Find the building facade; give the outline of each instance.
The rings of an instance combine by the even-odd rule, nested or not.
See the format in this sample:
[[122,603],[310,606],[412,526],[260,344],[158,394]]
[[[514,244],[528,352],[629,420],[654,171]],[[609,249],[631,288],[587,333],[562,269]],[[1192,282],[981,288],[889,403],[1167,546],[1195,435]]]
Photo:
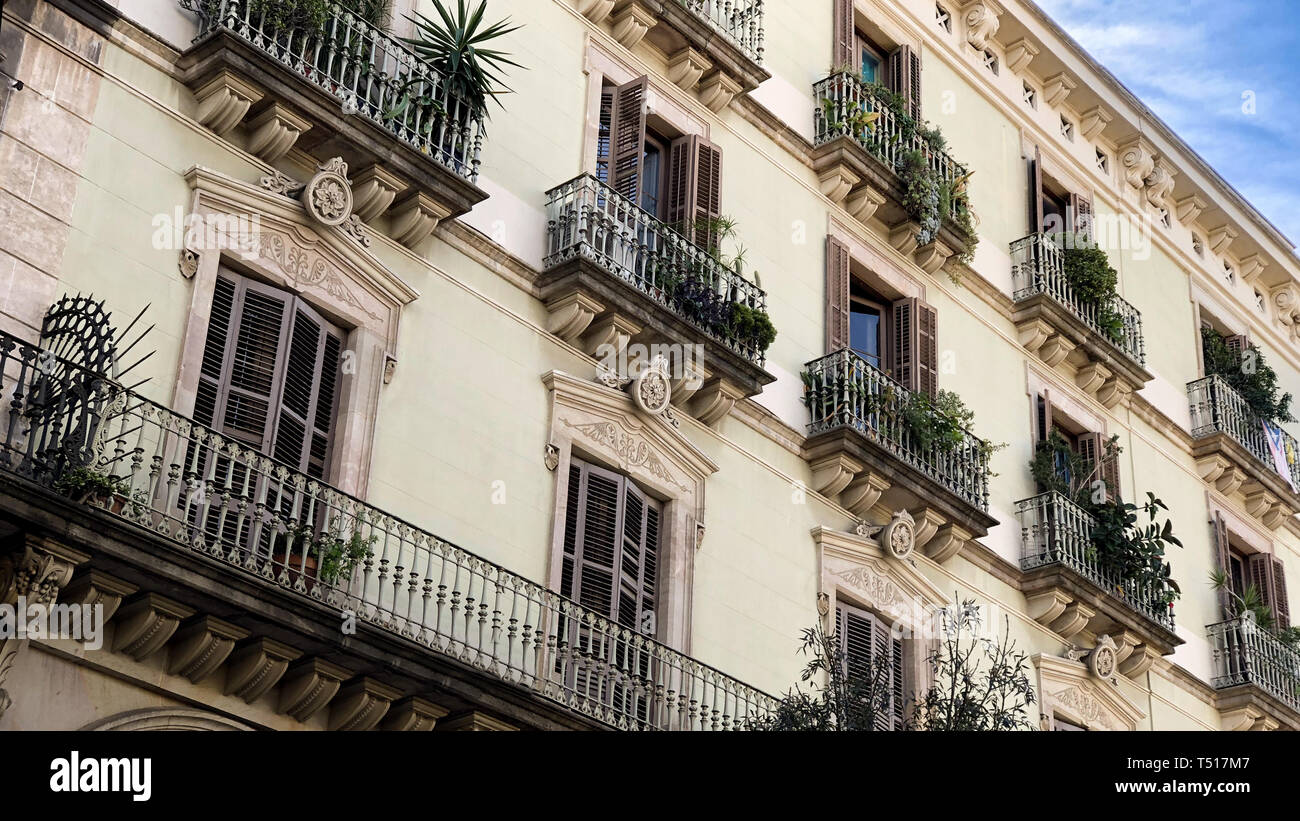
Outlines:
[[[1287,575],[1300,579],[1300,472],[1291,423],[1270,427],[1206,353],[1212,339],[1245,362],[1262,355],[1284,388],[1300,385],[1300,267],[1290,242],[1032,3],[1018,0],[488,0],[487,17],[522,25],[498,42],[524,68],[505,71],[511,90],[480,108],[399,38],[419,35],[408,12],[435,13],[427,0],[397,0],[383,17],[322,0],[305,22],[256,0],[6,0],[0,30],[0,360],[3,364],[0,591],[5,605],[81,605],[107,622],[100,641],[7,633],[0,648],[0,729],[160,728],[347,729],[731,729],[764,712],[799,679],[798,634],[818,621],[889,657],[897,720],[927,680],[933,612],[969,600],[1031,656],[1037,722],[1049,729],[1300,729],[1300,656],[1288,645]],[[1098,518],[1028,467],[1047,442],[1063,442],[1101,491],[1138,504],[1154,493],[1182,546],[1167,547],[1168,574],[1118,575],[1090,546]],[[1092,240],[1118,275],[1116,293],[1082,294],[1062,232]]]

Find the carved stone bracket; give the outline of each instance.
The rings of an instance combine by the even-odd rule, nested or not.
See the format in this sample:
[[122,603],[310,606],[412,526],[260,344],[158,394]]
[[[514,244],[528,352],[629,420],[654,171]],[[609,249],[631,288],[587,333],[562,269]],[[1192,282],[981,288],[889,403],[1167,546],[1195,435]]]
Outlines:
[[1060,72],[1044,80],[1043,95],[1044,100],[1050,107],[1059,107],[1077,86],[1077,82],[1070,77],[1064,72]]
[[249,151],[272,164],[288,153],[302,134],[311,129],[311,122],[277,103],[272,103],[248,122],[250,131],[248,146]]
[[378,164],[371,164],[360,170],[352,180],[353,199],[353,213],[363,221],[368,223],[389,209],[398,195],[407,189],[407,184]]
[[388,731],[408,731],[417,732],[433,730],[439,720],[447,715],[448,710],[433,702],[417,696],[412,696],[398,701],[390,707],[382,722],[382,729]]
[[966,27],[966,38],[968,43],[977,50],[982,51],[988,48],[989,42],[997,33],[999,26],[999,18],[1003,11],[1002,7],[992,0],[966,0],[962,5]]
[[115,621],[114,651],[126,654],[137,661],[143,661],[161,649],[170,640],[182,621],[195,614],[191,608],[154,593],[141,593],[128,601],[119,609]]
[[375,728],[387,714],[393,701],[401,696],[400,690],[366,677],[351,680],[339,690],[331,705],[328,726],[330,730],[353,731],[363,731]]
[[[891,485],[884,477],[867,469],[863,469],[850,476],[850,480],[840,493],[841,504],[857,517],[865,517],[879,500],[882,495],[890,489]],[[850,467],[858,463],[841,454],[838,458],[845,461],[839,464],[844,467]],[[817,482],[817,468],[814,466],[814,481]]]
[[728,381],[720,377],[712,379],[701,388],[691,403],[691,412],[699,421],[707,426],[711,426],[729,414],[736,402],[744,397],[744,392]]
[[702,54],[690,47],[685,47],[671,56],[668,61],[666,75],[670,82],[687,91],[691,91],[699,82],[704,73],[712,67],[712,63]]
[[343,681],[351,677],[348,670],[319,658],[308,658],[294,663],[283,676],[278,712],[289,715],[300,722],[306,722],[326,707],[338,692]]
[[1142,189],[1155,167],[1154,149],[1144,138],[1137,137],[1119,146],[1119,156],[1125,179],[1133,188]]
[[1180,221],[1189,225],[1195,221],[1208,205],[1206,201],[1194,194],[1190,194],[1180,199],[1175,201],[1175,214]]
[[268,638],[260,637],[247,640],[238,644],[228,659],[224,691],[225,695],[234,695],[249,703],[255,702],[279,682],[291,663],[301,656],[301,652],[294,648]]
[[615,0],[577,0],[577,10],[594,24],[600,24],[611,14],[615,4]]
[[257,87],[226,70],[222,70],[194,92],[198,106],[196,117],[200,124],[223,136],[232,130],[244,118],[250,107],[264,98],[264,93]]
[[394,203],[391,213],[391,235],[396,241],[409,248],[415,248],[434,231],[440,221],[450,215],[450,210],[422,192],[412,191],[402,197]]
[[1113,114],[1103,106],[1097,105],[1082,114],[1080,120],[1080,132],[1083,138],[1088,141],[1093,141],[1103,132],[1105,128],[1113,119]]
[[227,659],[236,643],[249,635],[247,630],[207,615],[191,618],[177,630],[173,639],[168,661],[168,672],[174,675],[181,675],[196,684],[211,676]]
[[1024,71],[1032,60],[1039,52],[1039,48],[1023,37],[1007,46],[1005,50],[1005,64],[1012,72],[1018,74]]
[[1158,208],[1167,207],[1166,200],[1174,187],[1174,178],[1177,171],[1165,157],[1160,157],[1155,162],[1153,170],[1144,180],[1146,199],[1154,206]]
[[892,227],[889,234],[889,242],[896,250],[905,255],[910,255],[918,248],[920,225],[916,221],[907,220]]
[[547,326],[547,330],[572,345],[576,345],[595,317],[604,311],[604,306],[581,291],[573,291],[553,297],[546,305],[549,314]]
[[1238,274],[1243,282],[1249,284],[1253,284],[1257,280],[1264,269],[1268,266],[1269,262],[1258,254],[1252,254],[1243,258],[1238,261]]
[[699,84],[698,95],[702,103],[715,113],[719,113],[726,109],[735,97],[743,91],[743,86],[721,71],[715,70],[703,78]]
[[1226,224],[1209,231],[1208,244],[1211,251],[1215,254],[1221,256],[1227,252],[1231,244],[1238,236],[1238,230]]
[[844,203],[846,210],[856,219],[863,224],[867,224],[877,211],[887,200],[886,196],[868,184],[861,184],[854,188],[848,195]]
[[860,177],[850,170],[846,164],[838,163],[820,172],[819,177],[819,185],[821,192],[835,204],[839,204],[843,202],[855,185],[860,182]]
[[611,20],[613,28],[613,35],[618,42],[626,48],[632,49],[642,40],[650,28],[654,26],[657,20],[657,15],[641,3],[632,0],[614,11]]
[[913,253],[913,257],[916,262],[927,274],[934,275],[943,267],[954,252],[952,248],[936,239],[926,245],[917,247]]
[[106,623],[112,619],[124,598],[136,592],[137,587],[96,570],[92,569],[76,575],[68,585],[60,597],[60,602],[89,607],[102,606],[102,619]]

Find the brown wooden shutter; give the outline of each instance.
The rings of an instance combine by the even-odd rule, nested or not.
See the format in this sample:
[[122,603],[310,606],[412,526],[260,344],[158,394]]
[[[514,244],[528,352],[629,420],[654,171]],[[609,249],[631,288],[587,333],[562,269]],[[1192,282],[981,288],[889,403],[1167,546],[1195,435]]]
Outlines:
[[214,287],[213,301],[201,364],[193,417],[200,424],[212,427],[217,415],[229,376],[229,370],[225,365],[228,356],[226,343],[233,338],[232,323],[236,322],[236,309],[238,290],[236,282],[219,274]]
[[1043,191],[1041,164],[1041,153],[1039,148],[1035,145],[1034,156],[1028,160],[1029,188],[1028,193],[1029,227],[1030,233],[1037,233],[1044,230],[1044,214]]
[[1228,530],[1225,519],[1221,513],[1216,511],[1211,521],[1211,525],[1218,569],[1227,577],[1227,584],[1219,592],[1220,605],[1223,612],[1223,618],[1230,618],[1233,611],[1231,593],[1232,581],[1231,551]]
[[852,680],[862,680],[875,674],[877,666],[885,675],[877,683],[885,688],[889,702],[874,714],[873,730],[888,730],[902,728],[904,700],[903,685],[903,650],[901,640],[895,639],[887,625],[870,612],[839,602],[836,611],[836,638],[844,663],[845,676]]
[[908,45],[902,45],[888,56],[886,63],[887,86],[904,100],[908,114],[919,124],[922,120],[921,101],[921,64],[920,55]]
[[858,65],[858,53],[856,47],[856,30],[854,18],[854,0],[833,0],[833,56],[832,69],[850,68],[855,74],[861,69]]
[[609,173],[613,109],[615,89],[611,87],[602,88],[599,118],[598,135],[596,150],[596,176],[602,182],[609,183]]
[[850,299],[851,259],[848,246],[828,235],[826,243],[826,354],[849,348],[850,344]]
[[1093,211],[1091,199],[1087,196],[1071,192],[1069,206],[1071,210],[1072,220],[1071,231],[1085,238],[1090,244],[1094,237],[1093,228]]
[[1036,426],[1037,442],[1046,442],[1053,429],[1053,409],[1049,398],[1045,395],[1039,395],[1036,402],[1037,410]]
[[1088,466],[1087,470],[1091,473],[1100,460],[1100,469],[1093,473],[1090,483],[1100,479],[1105,483],[1107,491],[1107,499],[1120,499],[1120,491],[1117,461],[1113,454],[1107,459],[1105,445],[1107,438],[1103,433],[1089,432],[1080,435],[1078,439],[1078,453]]
[[1290,627],[1291,623],[1290,619],[1284,567],[1282,562],[1274,556],[1272,560],[1273,588],[1273,597],[1272,604],[1277,626],[1282,629]]
[[[281,388],[281,364],[287,344],[292,296],[241,277],[218,275],[218,284],[224,279],[230,284],[214,291],[214,312],[225,310],[224,299],[230,297],[228,330],[223,334],[210,323],[208,340],[211,350],[205,345],[205,366],[201,372],[200,396],[196,398],[196,407],[217,431],[240,441],[260,452],[269,454],[276,406]],[[217,361],[216,346],[224,342],[224,349],[220,359],[222,372],[214,381],[211,369]]]
[[342,335],[301,301],[295,300],[289,344],[280,379],[282,386],[274,437],[270,450],[274,458],[316,478],[325,478],[336,400],[336,391]]
[[648,82],[646,75],[614,89],[611,116],[610,152],[610,184],[620,194],[639,206],[641,202],[642,182],[646,125],[646,105]]
[[890,637],[891,652],[891,672],[892,680],[891,693],[893,726],[889,729],[898,730],[903,730],[905,719],[904,710],[905,706],[903,648],[902,639]]
[[720,149],[697,135],[686,135],[675,140],[670,144],[666,221],[700,247],[711,251],[715,250],[720,239],[716,222],[721,215],[720,195],[722,155]]
[[1273,557],[1268,554],[1256,553],[1248,556],[1246,571],[1248,583],[1255,586],[1259,591],[1265,603],[1270,609],[1275,617],[1277,616]]
[[892,341],[890,353],[894,379],[907,388],[933,396],[937,394],[937,312],[932,306],[918,298],[905,298],[892,304]]
[[1250,346],[1249,337],[1246,335],[1231,335],[1223,337],[1226,348],[1233,355],[1238,367],[1242,366],[1244,362],[1244,355]]

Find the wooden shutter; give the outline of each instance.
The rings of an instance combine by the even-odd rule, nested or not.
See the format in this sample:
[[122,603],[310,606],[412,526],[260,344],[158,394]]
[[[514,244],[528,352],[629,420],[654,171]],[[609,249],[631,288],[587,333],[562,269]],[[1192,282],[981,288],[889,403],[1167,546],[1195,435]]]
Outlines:
[[849,68],[856,74],[860,69],[858,62],[859,56],[856,47],[856,30],[854,18],[854,0],[833,0],[833,69]]
[[1284,568],[1283,564],[1278,558],[1272,558],[1273,592],[1272,606],[1278,628],[1284,629],[1290,627],[1291,623],[1290,619]]
[[1108,499],[1120,499],[1120,491],[1117,460],[1113,454],[1107,457],[1105,445],[1107,438],[1104,434],[1095,432],[1081,434],[1078,438],[1078,454],[1087,464],[1087,470],[1091,473],[1100,460],[1100,468],[1092,477],[1091,481],[1102,480],[1106,486]]
[[575,460],[571,464],[566,505],[566,518],[561,575],[561,594],[573,599],[584,607],[622,626],[639,631],[654,632],[653,616],[655,600],[661,511],[658,502],[646,496],[630,481],[616,473]]
[[601,97],[596,154],[596,176],[602,182],[609,184],[609,173],[614,96],[615,90],[611,87],[602,88]]
[[826,243],[826,354],[849,348],[850,344],[850,253],[847,245],[828,235]]
[[715,221],[721,216],[720,196],[722,155],[720,149],[698,135],[687,135],[674,140],[669,147],[669,164],[666,221],[700,247],[710,251],[715,251],[720,239]]
[[886,69],[887,86],[904,100],[908,114],[918,123],[922,122],[921,99],[921,64],[920,55],[908,45],[902,45],[888,56]]
[[886,689],[889,697],[887,704],[874,715],[873,730],[887,730],[902,728],[904,700],[903,685],[903,650],[901,641],[893,637],[890,629],[873,614],[850,605],[839,603],[836,610],[836,638],[845,666],[844,671],[847,678],[859,681],[874,674],[876,666],[886,673],[878,683]]
[[1073,221],[1070,228],[1074,233],[1083,237],[1090,243],[1093,239],[1093,213],[1092,202],[1089,197],[1071,192],[1069,205]]
[[646,103],[648,84],[647,77],[643,76],[614,89],[611,114],[610,153],[610,184],[620,194],[639,206],[641,202],[642,182],[646,125]]
[[1255,586],[1259,590],[1264,602],[1270,609],[1276,618],[1277,614],[1273,557],[1269,554],[1261,553],[1256,553],[1248,556],[1246,571],[1248,583]]
[[1030,233],[1037,233],[1044,230],[1044,214],[1043,191],[1041,164],[1041,153],[1039,148],[1035,145],[1034,156],[1028,160],[1028,193],[1029,227]]
[[892,342],[890,351],[893,377],[907,388],[933,396],[937,393],[937,313],[933,307],[919,298],[905,298],[892,304]]
[[1045,395],[1037,396],[1036,407],[1037,412],[1036,427],[1037,442],[1046,442],[1053,429],[1053,409],[1049,398]]
[[1249,348],[1250,344],[1248,335],[1230,335],[1222,338],[1229,352],[1233,354],[1236,365],[1239,369],[1244,363],[1244,354]]
[[892,703],[891,716],[893,720],[893,725],[890,729],[899,730],[903,729],[905,719],[904,712],[905,707],[903,649],[902,640],[891,636],[889,640],[891,653],[891,699]]
[[1231,595],[1232,581],[1231,553],[1230,542],[1226,522],[1222,514],[1216,510],[1211,521],[1212,535],[1215,548],[1218,569],[1227,577],[1227,585],[1219,591],[1219,599],[1224,618],[1229,618],[1233,611]]
[[271,452],[273,457],[316,478],[325,478],[335,407],[342,337],[340,333],[299,300],[295,304],[288,348],[281,377],[282,388]]

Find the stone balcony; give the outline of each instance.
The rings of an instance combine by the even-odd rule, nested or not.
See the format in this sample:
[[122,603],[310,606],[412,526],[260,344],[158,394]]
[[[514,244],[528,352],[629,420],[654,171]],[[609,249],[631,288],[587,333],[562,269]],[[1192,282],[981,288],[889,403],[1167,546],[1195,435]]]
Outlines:
[[296,148],[320,160],[341,157],[353,171],[354,212],[363,222],[374,223],[386,215],[387,233],[412,248],[429,235],[440,220],[462,215],[489,196],[476,185],[484,136],[484,113],[454,93],[435,69],[395,37],[357,17],[342,4],[328,2],[329,16],[322,29],[310,31],[270,21],[251,4],[240,0],[187,0],[185,5],[198,9],[201,33],[176,63],[181,81],[194,93],[198,122],[272,164]]
[[923,443],[903,419],[913,394],[853,351],[843,349],[805,365],[805,401],[811,418],[804,450],[812,472],[812,486],[817,492],[834,499],[855,515],[865,520],[874,507],[885,517],[890,510],[908,510],[916,521],[916,545],[939,563],[957,554],[971,540],[985,535],[998,521],[988,514],[988,453],[976,435],[962,430],[960,443],[947,447]]
[[751,91],[771,76],[762,66],[764,49],[763,0],[576,0],[578,10],[595,24],[609,23],[613,36],[629,50],[645,39],[668,57],[668,78],[685,91],[697,93],[702,103],[717,113],[726,108],[736,96]]
[[[968,173],[966,168],[905,127],[905,123],[857,76],[848,72],[838,72],[814,84],[814,168],[819,177],[822,192],[864,224],[878,221],[888,230],[890,243],[929,273],[934,275],[965,242],[948,220],[941,223],[934,237],[921,246],[918,239],[921,227],[903,205],[904,184],[899,172],[903,155],[916,150],[944,184],[954,185]],[[866,115],[876,115],[874,122],[866,123]]]
[[[112,379],[57,358],[39,347],[0,333],[0,582],[10,568],[33,577],[40,592],[60,601],[103,605],[113,644],[92,652],[89,663],[146,664],[149,679],[179,675],[196,684],[215,677],[227,693],[251,704],[267,696],[278,711],[307,726],[337,729],[735,729],[775,706],[771,697],[391,514],[248,448],[122,387]],[[345,638],[339,631],[353,613],[357,629]],[[0,603],[10,589],[0,583]]]
[[1300,729],[1300,654],[1257,624],[1251,615],[1207,626],[1208,638],[1213,649],[1214,676],[1210,684],[1218,691],[1218,705],[1225,730],[1247,730]]
[[1012,315],[1022,345],[1049,365],[1069,375],[1078,386],[1108,408],[1114,408],[1155,377],[1145,368],[1145,352],[1140,311],[1116,295],[1109,305],[1101,306],[1083,301],[1075,295],[1065,275],[1064,251],[1054,239],[1040,232],[1011,244],[1014,310]]
[[1133,679],[1143,675],[1158,657],[1171,654],[1182,643],[1175,631],[1170,584],[1144,585],[1123,578],[1100,564],[1090,546],[1095,519],[1060,493],[1050,492],[1018,502],[1017,511],[1022,537],[1022,590],[1027,598],[1030,616],[1071,643],[1090,635],[1094,643],[1108,636],[1114,642],[1119,672]]
[[[709,425],[724,417],[738,400],[758,393],[775,378],[764,370],[764,348],[736,322],[736,311],[766,312],[766,295],[763,290],[591,175],[582,175],[547,192],[547,249],[543,273],[536,283],[550,313],[549,328],[555,334],[602,360],[634,343],[675,352],[671,401]],[[693,354],[698,345],[704,355]]]
[[1220,376],[1213,375],[1187,384],[1192,419],[1193,453],[1200,475],[1226,496],[1239,498],[1248,512],[1270,529],[1276,529],[1300,510],[1300,445],[1286,431],[1279,431],[1284,474],[1276,463],[1262,422],[1251,410],[1244,399]]

